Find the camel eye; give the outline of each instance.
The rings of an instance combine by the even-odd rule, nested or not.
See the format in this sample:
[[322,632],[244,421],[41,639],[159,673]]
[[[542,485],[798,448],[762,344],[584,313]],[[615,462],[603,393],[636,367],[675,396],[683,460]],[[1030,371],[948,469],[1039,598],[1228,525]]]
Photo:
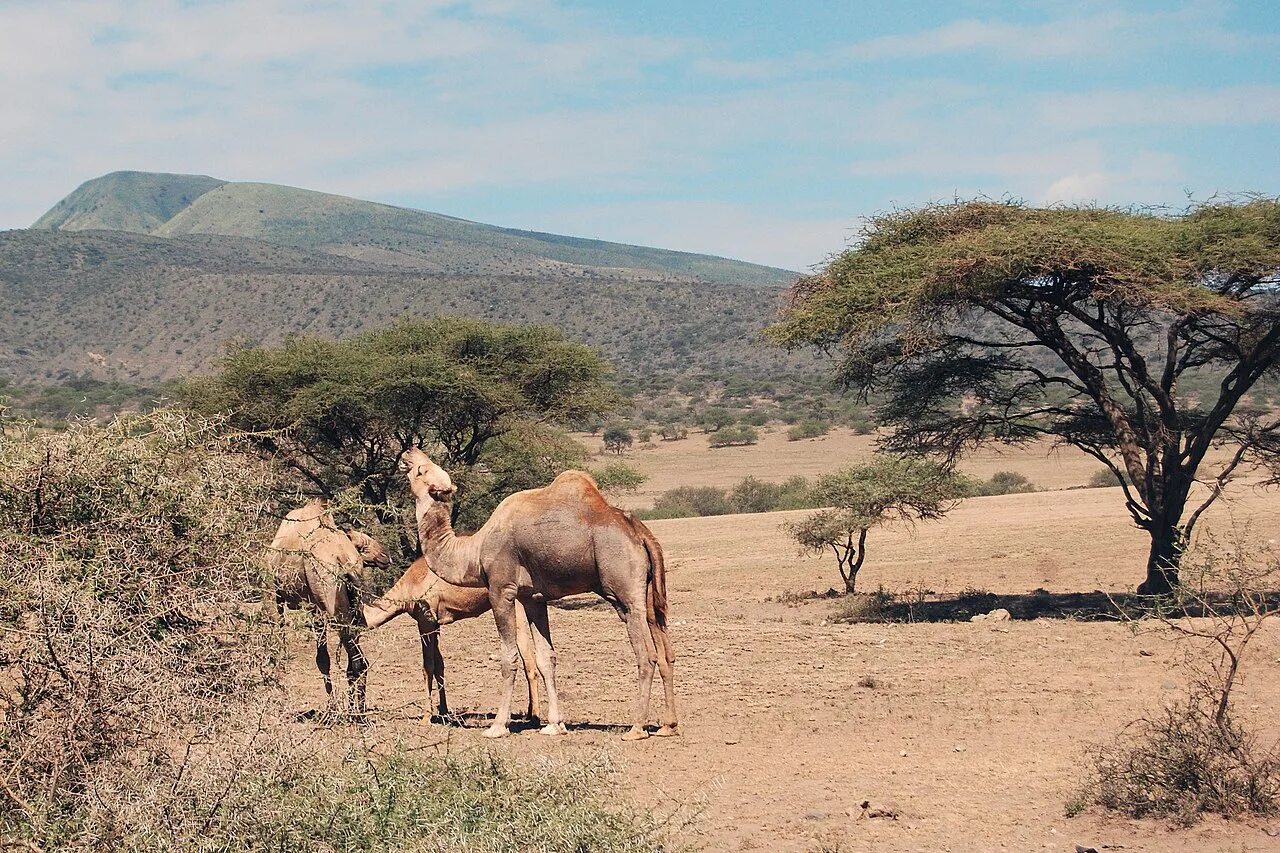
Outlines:
[[417,467],[416,475],[420,477],[425,476],[426,472],[426,467],[421,465]]

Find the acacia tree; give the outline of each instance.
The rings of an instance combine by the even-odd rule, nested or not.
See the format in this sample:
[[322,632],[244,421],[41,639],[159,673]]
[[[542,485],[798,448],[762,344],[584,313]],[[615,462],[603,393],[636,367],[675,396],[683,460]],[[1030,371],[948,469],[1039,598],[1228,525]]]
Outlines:
[[187,384],[183,396],[200,410],[226,412],[234,425],[254,434],[260,447],[300,474],[311,492],[328,498],[347,488],[357,488],[364,503],[387,505],[400,454],[411,445],[440,446],[443,464],[456,474],[460,495],[454,513],[461,518],[471,505],[489,508],[509,492],[541,483],[569,464],[581,464],[576,445],[560,436],[555,425],[599,415],[617,403],[607,381],[610,367],[593,351],[546,327],[495,324],[468,318],[446,317],[428,321],[408,321],[342,341],[296,336],[280,347],[242,348],[227,354],[217,375]]
[[[1138,591],[1156,595],[1176,586],[1178,561],[1197,520],[1242,466],[1275,464],[1279,419],[1241,404],[1254,385],[1274,370],[1280,351],[1280,202],[1257,198],[1198,205],[1177,216],[1097,208],[1034,209],[1016,203],[966,202],[895,212],[870,219],[858,244],[794,286],[789,307],[770,335],[787,346],[814,344],[841,352],[837,378],[860,393],[883,392],[879,418],[889,429],[881,444],[890,451],[935,453],[948,461],[983,442],[1023,443],[1046,438],[1079,448],[1109,467],[1123,489],[1128,512],[1151,539],[1146,578]],[[1206,457],[1215,446],[1228,449],[1223,461],[1207,471]],[[1202,396],[1184,393],[1193,377],[1212,389]]]
[[865,559],[865,543],[870,528],[896,522],[911,524],[917,521],[940,520],[967,492],[967,480],[940,464],[919,459],[884,457],[866,465],[846,468],[820,477],[810,493],[811,500],[826,507],[784,527],[805,552],[817,555],[831,550],[836,557],[846,592],[854,593],[857,575]]

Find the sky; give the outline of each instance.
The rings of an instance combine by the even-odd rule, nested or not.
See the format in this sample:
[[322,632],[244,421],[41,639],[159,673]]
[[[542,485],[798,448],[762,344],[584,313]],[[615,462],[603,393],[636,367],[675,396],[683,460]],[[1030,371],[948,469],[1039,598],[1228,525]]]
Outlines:
[[281,183],[429,210],[495,224],[716,254],[802,271],[855,240],[864,217],[892,208],[974,196],[1013,197],[1035,204],[1182,205],[1220,193],[1280,191],[1280,4],[1269,0],[860,2],[823,0],[515,0],[334,2],[293,0],[0,0],[0,228],[23,228],[84,180],[118,169],[208,174],[222,179]]

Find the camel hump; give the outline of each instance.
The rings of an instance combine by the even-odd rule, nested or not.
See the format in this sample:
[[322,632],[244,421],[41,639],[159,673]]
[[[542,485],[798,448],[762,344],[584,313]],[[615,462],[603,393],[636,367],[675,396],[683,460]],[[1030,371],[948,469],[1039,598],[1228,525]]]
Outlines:
[[591,474],[581,470],[571,469],[563,472],[554,479],[551,485],[564,488],[570,487],[580,489],[584,491],[599,491],[598,486]]

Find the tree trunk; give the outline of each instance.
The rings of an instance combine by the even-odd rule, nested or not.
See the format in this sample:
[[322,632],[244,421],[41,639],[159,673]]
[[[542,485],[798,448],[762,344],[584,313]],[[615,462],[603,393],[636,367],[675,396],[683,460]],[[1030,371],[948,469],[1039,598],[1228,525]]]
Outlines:
[[1137,589],[1138,595],[1162,595],[1171,592],[1178,584],[1178,567],[1184,548],[1184,541],[1181,529],[1175,525],[1161,522],[1157,518],[1149,529],[1151,543],[1147,567],[1146,579]]

